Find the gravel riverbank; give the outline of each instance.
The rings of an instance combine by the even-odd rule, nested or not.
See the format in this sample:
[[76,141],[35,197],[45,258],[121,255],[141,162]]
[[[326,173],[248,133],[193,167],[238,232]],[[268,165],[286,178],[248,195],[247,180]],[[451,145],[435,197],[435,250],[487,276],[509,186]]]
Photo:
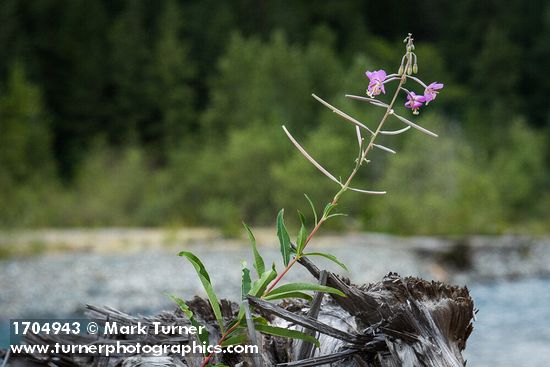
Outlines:
[[[114,232],[110,229],[108,233],[91,232],[97,241],[116,238],[122,243],[133,243],[139,238],[139,246],[127,246],[122,250],[110,241],[113,251],[109,251],[110,246],[95,242],[95,247],[79,245],[69,252],[46,253],[36,256],[11,258],[0,261],[0,319],[23,317],[60,316],[79,314],[84,303],[107,305],[129,312],[154,312],[167,307],[172,307],[165,294],[172,293],[188,298],[203,292],[191,265],[175,254],[182,250],[194,251],[203,260],[213,279],[213,283],[220,296],[235,299],[239,297],[240,261],[247,260],[250,264],[250,253],[245,240],[227,240],[210,236],[181,239],[181,234],[172,235],[174,244],[158,244],[164,237],[157,232],[135,232],[131,230]],[[377,234],[361,234],[319,237],[313,245],[316,250],[334,254],[349,267],[349,273],[322,259],[315,259],[319,264],[348,276],[356,283],[375,281],[390,271],[432,279],[445,280],[458,284],[468,284],[473,281],[487,280],[523,276],[550,275],[550,240],[518,237],[474,237],[458,240],[418,237],[407,238]],[[261,249],[268,262],[274,261],[279,264],[278,244],[273,241],[274,234],[260,234]],[[309,275],[298,267],[290,273],[289,279],[308,279]],[[59,234],[51,240],[60,243],[65,239]],[[74,232],[66,237],[75,241]],[[0,241],[6,241],[6,237],[0,237]],[[80,243],[86,242],[80,237]],[[12,236],[11,241],[18,240]]]

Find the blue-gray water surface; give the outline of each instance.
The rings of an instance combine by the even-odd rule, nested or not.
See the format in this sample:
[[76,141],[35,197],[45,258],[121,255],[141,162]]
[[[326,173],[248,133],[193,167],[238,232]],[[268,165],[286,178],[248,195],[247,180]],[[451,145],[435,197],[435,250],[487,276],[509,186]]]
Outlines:
[[550,278],[544,279],[526,279],[508,282],[509,281],[473,285],[469,288],[475,301],[475,305],[479,310],[474,327],[474,331],[468,342],[465,354],[469,366],[490,366],[509,367],[516,366],[543,367],[550,366]]
[[[476,284],[469,286],[478,311],[475,329],[468,342],[465,354],[469,366],[493,367],[491,366],[507,367],[518,366],[543,367],[550,366],[550,279],[527,279]],[[7,347],[9,343],[9,323],[5,320],[0,322],[0,347]]]

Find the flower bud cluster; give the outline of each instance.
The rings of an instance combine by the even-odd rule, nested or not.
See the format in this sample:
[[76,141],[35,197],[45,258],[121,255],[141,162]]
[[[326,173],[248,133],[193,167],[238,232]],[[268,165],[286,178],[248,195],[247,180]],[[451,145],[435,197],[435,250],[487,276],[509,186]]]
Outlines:
[[370,71],[366,71],[366,77],[370,79],[366,94],[372,98],[381,94],[385,94],[385,83],[404,78],[410,79],[416,82],[424,88],[423,94],[417,94],[404,88],[401,88],[406,94],[407,101],[405,102],[404,106],[412,111],[415,115],[419,114],[419,109],[425,104],[427,105],[436,98],[440,90],[444,87],[444,83],[433,82],[427,86],[423,81],[411,75],[418,73],[417,55],[414,52],[415,48],[411,34],[405,38],[404,43],[407,43],[406,52],[401,61],[397,74],[392,74],[388,75],[385,70]]

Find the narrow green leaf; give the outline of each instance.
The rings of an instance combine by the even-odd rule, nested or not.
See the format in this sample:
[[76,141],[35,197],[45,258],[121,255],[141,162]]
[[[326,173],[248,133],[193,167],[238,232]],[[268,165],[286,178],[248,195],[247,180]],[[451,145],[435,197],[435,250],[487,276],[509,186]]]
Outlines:
[[[238,326],[233,332],[228,335],[232,336],[239,332],[239,330],[248,330],[247,319],[246,321],[244,307],[243,303],[241,303],[240,310],[238,315],[237,318],[232,321],[226,326],[226,330],[228,330],[236,324],[238,324]],[[252,319],[255,324],[259,323],[267,325],[268,321],[264,318],[260,316],[253,316]],[[242,312],[242,317],[241,314],[241,310]]]
[[328,219],[329,219],[333,217],[342,216],[348,216],[347,214],[341,213],[334,213],[329,215],[325,218]]
[[261,277],[252,284],[252,287],[249,293],[249,294],[253,296],[258,297],[262,296],[269,283],[275,279],[277,275],[277,272],[276,272],[273,267],[270,271],[267,271],[263,273]]
[[254,316],[253,319],[255,325],[260,324],[266,325],[270,324],[268,322],[264,317],[260,316]]
[[231,345],[235,345],[242,344],[248,341],[248,337],[247,333],[241,333],[243,334],[238,334],[230,337],[224,340],[221,344],[222,347],[226,347]]
[[312,301],[313,297],[310,295],[306,293],[294,291],[290,291],[292,292],[287,292],[271,295],[266,296],[264,300],[274,300],[292,298],[298,298],[305,299],[309,301]]
[[245,315],[244,305],[243,307],[242,301],[239,308],[239,312],[236,318],[234,319],[226,325],[226,330],[230,329],[231,328],[236,324],[245,324],[242,326],[247,325],[241,321],[245,320],[244,319]]
[[264,325],[258,324],[260,325],[255,325],[257,331],[266,334],[288,338],[304,340],[313,344],[317,347],[321,346],[320,345],[319,341],[314,337],[299,331],[268,325]]
[[306,227],[305,226],[303,222],[297,236],[297,256],[301,255],[306,245],[307,236],[308,236]]
[[313,283],[289,283],[276,288],[271,291],[268,295],[272,296],[276,294],[291,292],[298,291],[316,291],[335,294],[345,297],[345,296],[341,291],[334,288]]
[[287,266],[290,261],[291,248],[290,239],[289,235],[284,223],[284,209],[281,209],[278,214],[277,219],[277,237],[279,238],[280,246],[280,250],[282,255],[284,266]]
[[187,317],[187,318],[191,320],[195,318],[193,313],[184,300],[174,295],[168,294],[168,295],[172,300],[176,302],[176,303],[184,313]]
[[304,253],[303,256],[321,256],[330,260],[337,264],[344,269],[344,270],[349,271],[345,264],[339,260],[333,255],[325,253],[315,252],[311,252],[313,253]]
[[206,327],[203,327],[195,318],[193,313],[184,300],[176,296],[168,294],[168,296],[177,303],[180,308],[188,318],[193,326],[198,330],[198,338],[201,343],[208,345],[209,343],[209,335]]
[[250,228],[247,224],[243,222],[244,227],[247,232],[252,248],[254,256],[254,267],[256,270],[259,278],[265,271],[265,268],[264,261],[257,248],[256,244],[256,240]]
[[224,332],[224,328],[220,305],[217,297],[212,286],[208,273],[205,268],[202,262],[193,254],[189,252],[183,251],[178,255],[185,257],[189,260],[196,270],[198,276],[205,290],[213,311],[221,331]]
[[178,256],[186,257],[192,264],[195,267],[196,271],[203,275],[203,277],[207,279],[209,283],[210,281],[210,277],[203,264],[198,257],[193,254],[193,253],[185,251],[183,251],[178,254]]
[[314,216],[315,224],[316,226],[318,222],[318,218],[315,207],[312,201],[308,195],[306,194],[304,194],[312,210]]
[[246,267],[246,263],[243,263],[242,274],[242,282],[241,289],[242,299],[245,299],[251,289],[251,283],[250,270]]
[[299,210],[297,210],[298,214],[301,224],[305,226],[306,224],[306,218],[304,214]]
[[336,207],[336,205],[331,203],[328,203],[325,208],[323,212],[323,218],[325,218],[325,219],[329,216],[331,211]]
[[215,316],[219,327],[222,333],[225,332],[224,324],[223,323],[223,319],[220,306],[219,301],[216,295],[210,282],[207,281],[203,276],[199,274],[199,278],[201,281],[205,290]]

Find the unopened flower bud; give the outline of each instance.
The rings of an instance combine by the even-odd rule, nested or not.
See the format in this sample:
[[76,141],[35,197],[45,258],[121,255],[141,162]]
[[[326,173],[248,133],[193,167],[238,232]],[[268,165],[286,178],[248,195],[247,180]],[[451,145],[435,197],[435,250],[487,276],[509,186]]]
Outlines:
[[400,76],[402,75],[404,70],[403,69],[403,65],[400,65],[399,69],[398,70],[398,75]]
[[409,52],[410,52],[414,49],[410,46],[412,45],[407,45],[406,51],[407,50]]
[[414,51],[415,49],[415,48],[414,44],[411,44],[411,50]]
[[410,75],[412,74],[413,68],[409,65],[407,68],[407,74]]
[[418,72],[418,67],[416,63],[413,65],[413,69],[412,70],[414,74],[417,74]]

